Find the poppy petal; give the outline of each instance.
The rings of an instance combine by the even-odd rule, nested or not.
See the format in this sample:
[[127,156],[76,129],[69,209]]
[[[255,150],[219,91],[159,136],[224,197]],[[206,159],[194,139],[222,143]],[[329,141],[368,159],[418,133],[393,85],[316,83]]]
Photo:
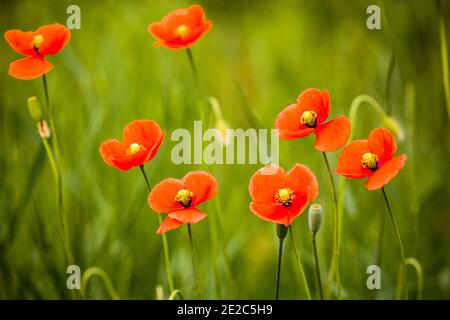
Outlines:
[[307,136],[313,132],[315,128],[310,128],[300,123],[301,114],[298,109],[296,104],[294,104],[287,107],[278,114],[274,124],[274,128],[279,130],[279,138],[289,140]]
[[42,35],[44,39],[39,49],[39,53],[44,56],[47,55],[53,55],[59,53],[66,45],[69,41],[71,36],[70,31],[63,25],[58,23],[54,23],[54,24],[43,26],[37,29],[35,32],[36,35]]
[[281,224],[288,225],[289,223],[289,208],[279,204],[270,203],[254,202],[250,202],[250,209],[255,215],[264,220],[274,222]]
[[159,227],[157,231],[157,234],[162,234],[167,232],[168,231],[176,229],[180,227],[183,223],[180,222],[167,216],[163,221]]
[[18,79],[25,80],[31,80],[39,77],[45,74],[50,71],[53,67],[49,62],[42,57],[33,56],[29,56],[15,61],[9,64],[9,75]]
[[207,213],[206,213],[194,208],[190,208],[188,209],[184,209],[172,212],[169,213],[169,217],[178,221],[185,224],[194,224],[204,219],[207,215]]
[[155,211],[160,213],[164,213],[176,211],[184,208],[179,202],[175,200],[176,195],[180,190],[185,188],[183,181],[179,179],[167,178],[154,186],[150,193],[148,197],[148,202],[151,208]]
[[290,206],[289,207],[289,211],[286,223],[285,224],[286,226],[291,224],[295,218],[302,214],[308,203],[308,202],[312,200],[310,195],[314,192],[312,187],[308,187],[307,189],[311,189],[304,192],[295,192],[294,195],[294,199]]
[[379,156],[379,166],[381,166],[395,155],[397,149],[397,145],[395,139],[390,131],[384,128],[377,128],[372,130],[369,136],[368,141],[368,145],[371,151]]
[[29,56],[38,55],[34,49],[31,44],[35,36],[34,32],[30,31],[26,32],[19,30],[9,30],[3,35],[8,43],[15,52],[25,55],[31,55]]
[[99,149],[99,151],[104,161],[109,165],[115,168],[119,169],[121,168],[116,167],[116,165],[112,160],[117,157],[121,157],[125,155],[126,151],[126,147],[119,141],[115,139],[111,139],[102,143]]
[[163,133],[160,128],[156,122],[152,120],[135,120],[128,124],[123,130],[123,143],[128,146],[132,144],[137,143],[151,150],[155,144],[159,142]]
[[276,193],[279,189],[284,188],[286,184],[286,175],[284,170],[280,167],[274,164],[273,164],[260,169],[251,177],[249,185],[249,192],[251,197],[254,202],[263,202],[272,203],[275,201],[274,197]]
[[183,181],[186,189],[192,192],[193,194],[191,206],[195,206],[212,198],[215,196],[218,190],[218,185],[215,177],[207,172],[203,171],[192,171],[187,174],[183,177]]
[[328,118],[330,111],[330,100],[328,90],[321,90],[313,88],[309,88],[302,92],[297,99],[297,106],[298,112],[300,116],[306,111],[315,111],[317,114],[317,124],[321,124],[323,122]]
[[349,120],[345,116],[341,116],[324,124],[319,125],[316,131],[316,137],[315,148],[320,151],[325,152],[332,152],[337,150],[346,144],[350,134],[351,125]]
[[341,154],[339,155],[337,168],[335,171],[336,173],[346,177],[356,179],[363,178],[372,174],[372,171],[362,166],[361,162],[363,154],[370,152],[367,140],[355,140],[348,145],[344,147]]
[[297,194],[306,195],[306,202],[311,201],[315,199],[318,195],[319,191],[319,186],[316,178],[314,174],[307,166],[300,164],[296,164],[293,168],[286,173],[286,187],[290,188]]
[[389,181],[393,179],[403,167],[406,163],[407,157],[404,153],[391,159],[375,171],[369,178],[365,185],[368,190],[373,190],[378,189],[386,185]]

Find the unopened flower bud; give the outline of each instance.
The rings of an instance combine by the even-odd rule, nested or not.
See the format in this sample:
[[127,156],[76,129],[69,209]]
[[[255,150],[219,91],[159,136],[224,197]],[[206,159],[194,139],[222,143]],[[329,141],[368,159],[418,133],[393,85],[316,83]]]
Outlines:
[[404,140],[404,133],[402,128],[399,122],[394,118],[390,116],[384,116],[382,122],[383,120],[383,126],[385,127],[392,132],[395,137],[401,141]]
[[283,240],[286,236],[289,228],[282,224],[277,224],[276,227],[277,233],[279,240]]
[[27,103],[30,114],[33,119],[37,122],[41,119],[41,109],[39,101],[36,96],[32,96],[27,99]]
[[41,120],[38,121],[37,125],[39,133],[42,138],[46,138],[46,139],[50,138],[51,134],[50,128],[49,127],[46,121],[41,119]]
[[318,204],[312,204],[309,209],[308,214],[308,224],[309,228],[313,234],[317,233],[320,228],[322,220],[322,207]]

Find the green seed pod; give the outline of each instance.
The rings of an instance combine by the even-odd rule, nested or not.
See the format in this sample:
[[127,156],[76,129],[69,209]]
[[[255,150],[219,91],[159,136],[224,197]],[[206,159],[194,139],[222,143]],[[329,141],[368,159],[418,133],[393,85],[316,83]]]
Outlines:
[[287,226],[281,224],[277,224],[276,226],[277,234],[279,239],[282,240],[286,237],[288,231],[288,227],[285,227]]
[[312,204],[309,209],[308,214],[308,224],[309,228],[313,234],[317,233],[320,228],[322,220],[322,207],[318,204]]
[[30,114],[33,119],[37,122],[40,120],[41,120],[41,116],[42,116],[40,104],[38,99],[34,96],[27,98],[27,103]]

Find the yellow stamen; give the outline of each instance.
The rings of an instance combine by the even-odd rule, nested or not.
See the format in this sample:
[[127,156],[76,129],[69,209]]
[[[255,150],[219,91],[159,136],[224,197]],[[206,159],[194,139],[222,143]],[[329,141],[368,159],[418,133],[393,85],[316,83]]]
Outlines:
[[36,35],[35,37],[34,35],[33,41],[32,39],[31,46],[35,49],[39,49],[41,46],[44,40],[44,37],[41,35]]
[[190,191],[185,189],[181,189],[183,190],[178,191],[177,195],[175,196],[175,200],[179,202],[181,204],[186,208],[188,208],[190,205],[192,200],[193,194],[194,193]]
[[176,28],[175,33],[176,36],[183,40],[189,35],[190,31],[189,27],[188,26],[181,24],[183,25],[180,25]]
[[301,123],[311,128],[315,128],[317,123],[317,113],[314,111],[306,111],[302,113],[300,121],[301,121]]
[[133,155],[141,151],[143,147],[137,143],[132,143],[129,147],[129,149],[127,151],[127,155]]
[[292,189],[288,188],[282,188],[284,189],[279,189],[277,193],[275,195],[275,200],[281,204],[282,204],[285,206],[289,206],[292,202],[294,198],[294,193]]
[[379,158],[378,155],[371,153],[364,153],[362,157],[361,163],[363,167],[368,169],[371,170],[376,170],[378,167]]

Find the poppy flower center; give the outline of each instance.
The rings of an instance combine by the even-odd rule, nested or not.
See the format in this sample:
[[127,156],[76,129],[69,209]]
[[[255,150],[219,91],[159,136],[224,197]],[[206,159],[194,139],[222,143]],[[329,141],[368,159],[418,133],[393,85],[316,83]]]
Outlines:
[[40,48],[44,40],[44,37],[41,35],[35,35],[31,43],[32,48],[34,48],[36,50]]
[[132,143],[129,147],[127,151],[127,155],[133,155],[141,151],[143,147],[140,144],[136,143]]
[[175,36],[183,40],[188,36],[190,32],[190,28],[187,26],[183,24],[180,24],[175,30]]
[[179,202],[183,207],[188,208],[190,205],[192,200],[193,194],[194,193],[190,191],[185,189],[180,189],[175,197],[175,200]]
[[294,193],[292,189],[288,188],[282,188],[284,189],[279,189],[277,193],[275,195],[275,200],[279,203],[284,205],[285,206],[289,206],[292,202],[294,198]]
[[310,128],[315,128],[317,123],[317,113],[314,111],[306,111],[302,113],[301,117],[300,122]]
[[371,153],[367,153],[363,154],[361,161],[362,166],[370,170],[376,170],[378,167],[379,158],[378,155]]

